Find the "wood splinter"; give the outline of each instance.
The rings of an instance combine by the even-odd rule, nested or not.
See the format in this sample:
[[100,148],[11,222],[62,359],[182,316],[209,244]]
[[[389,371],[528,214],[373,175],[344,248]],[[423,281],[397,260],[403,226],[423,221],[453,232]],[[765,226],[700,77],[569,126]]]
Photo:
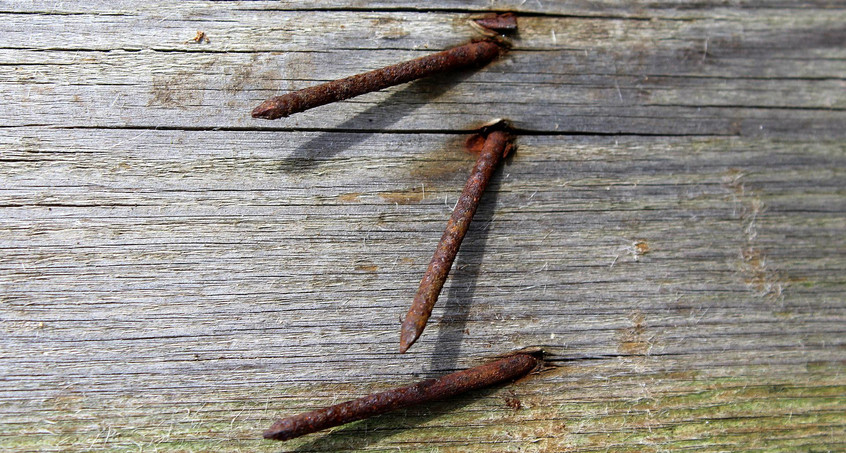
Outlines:
[[[507,125],[504,121],[496,121],[488,130],[476,163],[448,222],[446,228],[424,275],[412,304],[401,326],[400,345],[400,352],[404,354],[420,336],[424,329],[449,273],[462,241],[468,230],[483,193],[497,165],[512,149],[511,139],[508,133],[502,129]],[[480,136],[473,136],[467,143],[472,149],[471,140]]]

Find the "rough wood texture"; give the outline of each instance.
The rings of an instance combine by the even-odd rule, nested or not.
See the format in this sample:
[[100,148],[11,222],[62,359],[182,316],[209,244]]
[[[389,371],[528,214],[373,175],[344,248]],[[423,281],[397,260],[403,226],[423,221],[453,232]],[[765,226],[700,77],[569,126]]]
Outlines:
[[[416,2],[175,2],[0,2],[0,128],[0,451],[635,451],[702,450],[826,451],[846,449],[846,195],[846,4],[834,1],[678,1],[468,2],[442,0],[428,7]],[[272,95],[460,44],[474,36],[465,19],[487,9],[523,13],[513,51],[483,70],[401,86],[274,122],[250,119],[250,108]],[[485,362],[495,356],[534,345],[548,350],[552,369],[509,386],[366,421],[281,445],[261,439],[261,432],[278,417]],[[496,116],[509,117],[521,130],[518,147],[488,190],[427,330],[409,354],[397,355],[399,325],[474,159],[460,150],[467,131]],[[199,29],[211,42],[189,43]]]

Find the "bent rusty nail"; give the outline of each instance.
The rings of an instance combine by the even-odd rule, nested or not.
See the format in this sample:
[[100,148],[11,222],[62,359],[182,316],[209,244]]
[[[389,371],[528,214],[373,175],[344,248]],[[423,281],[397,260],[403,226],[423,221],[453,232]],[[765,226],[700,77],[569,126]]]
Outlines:
[[511,150],[510,135],[502,130],[494,130],[488,133],[476,163],[448,222],[445,230],[425,273],[409,310],[401,326],[400,345],[400,353],[405,353],[419,337],[424,329],[448,275],[459,248],[475,213],[482,195],[497,165]]
[[499,55],[502,48],[490,39],[467,44],[416,59],[334,81],[296,91],[268,99],[252,110],[252,118],[276,119],[333,102],[339,101],[432,75],[467,67],[484,65]]
[[426,380],[410,386],[393,389],[313,411],[278,420],[263,434],[264,438],[276,440],[287,440],[318,431],[374,416],[398,409],[453,396],[465,392],[489,386],[523,376],[540,365],[543,361],[528,354],[519,353],[496,361],[473,368],[446,375],[439,378]]

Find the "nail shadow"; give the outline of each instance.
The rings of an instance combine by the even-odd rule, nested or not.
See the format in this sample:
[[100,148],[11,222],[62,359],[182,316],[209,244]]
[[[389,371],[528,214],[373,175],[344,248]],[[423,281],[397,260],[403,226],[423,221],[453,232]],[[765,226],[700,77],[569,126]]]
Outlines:
[[348,424],[312,441],[290,450],[280,450],[295,453],[337,451],[358,451],[408,429],[417,427],[445,414],[459,410],[477,400],[489,396],[509,383],[504,383],[492,387],[475,391],[444,401],[439,401],[412,408],[398,410],[393,412]]
[[[448,74],[445,74],[412,82],[383,101],[358,114],[333,129],[343,131],[354,131],[358,133],[346,134],[341,138],[337,132],[324,132],[301,146],[290,155],[280,160],[280,170],[291,172],[308,171],[318,166],[324,161],[359,144],[378,131],[386,130],[402,118],[409,115],[424,105],[434,100],[475,72],[472,68]],[[331,106],[322,106],[316,108],[331,108]]]
[[490,230],[490,225],[493,219],[504,166],[500,165],[495,171],[484,194],[450,273],[451,284],[446,296],[441,299],[445,302],[443,315],[439,321],[438,337],[434,349],[434,353],[430,361],[430,377],[440,376],[446,372],[455,371],[472,303]]

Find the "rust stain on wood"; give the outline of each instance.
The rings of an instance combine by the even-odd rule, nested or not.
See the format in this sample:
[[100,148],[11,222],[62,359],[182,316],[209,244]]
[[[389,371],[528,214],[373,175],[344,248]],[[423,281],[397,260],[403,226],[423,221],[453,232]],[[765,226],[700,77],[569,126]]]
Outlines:
[[360,198],[362,194],[359,192],[349,192],[351,193],[347,193],[336,196],[338,200],[344,202],[356,202],[360,201]]
[[639,311],[635,311],[628,316],[632,323],[630,327],[624,328],[619,330],[617,335],[618,341],[618,352],[626,354],[639,355],[643,355],[647,353],[651,345],[646,336],[646,328],[644,324],[645,318],[643,314]]
[[413,188],[402,191],[388,192],[384,192],[378,193],[379,197],[389,202],[404,205],[419,203],[423,200],[424,195],[422,187],[416,187],[418,188]]
[[368,263],[364,263],[355,265],[354,269],[357,271],[362,271],[372,273],[376,273],[379,269],[378,265],[374,264],[371,262],[366,262]]

